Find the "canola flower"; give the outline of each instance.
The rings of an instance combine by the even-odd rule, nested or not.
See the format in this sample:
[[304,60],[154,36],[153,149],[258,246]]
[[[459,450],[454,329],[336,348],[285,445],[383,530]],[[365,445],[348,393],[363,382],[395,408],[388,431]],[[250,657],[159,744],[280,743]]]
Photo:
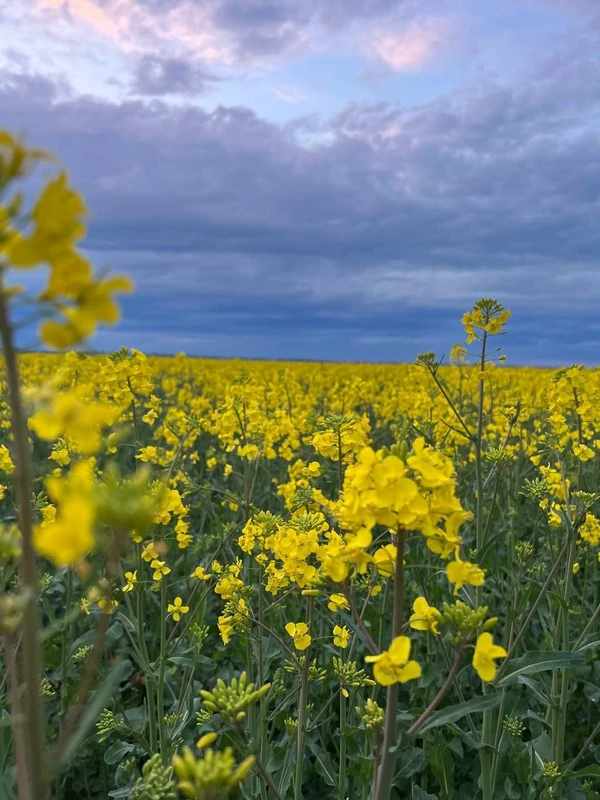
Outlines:
[[293,642],[296,649],[301,651],[306,649],[310,646],[312,638],[309,632],[308,626],[304,622],[294,623],[290,622],[285,625],[285,629],[289,636],[292,637]]
[[392,642],[389,649],[377,655],[370,655],[365,657],[365,662],[374,664],[373,672],[376,680],[381,686],[389,686],[395,683],[404,683],[419,678],[422,673],[421,667],[415,660],[409,660],[411,647],[410,639],[405,636],[398,636]]
[[333,644],[341,648],[345,649],[348,645],[350,638],[350,632],[347,627],[343,626],[336,625],[333,629]]
[[429,605],[424,597],[418,597],[413,604],[413,613],[409,619],[410,627],[416,630],[429,631],[435,635],[440,635],[439,626],[443,616],[439,610]]
[[508,654],[506,650],[502,647],[494,644],[492,635],[485,631],[478,636],[473,656],[473,666],[477,672],[482,681],[488,682],[493,681],[496,676],[497,668],[495,660],[501,658],[505,658]]
[[177,596],[172,603],[168,603],[167,609],[168,613],[172,615],[172,617],[175,622],[179,622],[182,616],[188,613],[190,609],[189,606],[184,605],[181,597]]

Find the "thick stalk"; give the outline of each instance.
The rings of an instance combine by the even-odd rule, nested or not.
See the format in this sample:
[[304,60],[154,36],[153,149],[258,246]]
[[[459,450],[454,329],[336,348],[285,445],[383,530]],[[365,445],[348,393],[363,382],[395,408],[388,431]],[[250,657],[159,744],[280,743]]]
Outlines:
[[[308,698],[308,677],[310,661],[310,646],[304,652],[304,663],[301,676],[301,683],[298,707],[298,722],[296,763],[294,795],[295,800],[302,800],[302,785],[304,761],[304,756],[306,729],[306,718]],[[308,605],[307,622],[310,632],[314,602],[314,597],[308,597]]]
[[[479,554],[484,543],[483,506],[482,444],[483,428],[485,383],[484,382],[485,361],[487,337],[487,332],[483,332],[482,347],[480,361],[479,393],[478,400],[477,426],[475,440],[476,492],[476,549]],[[481,587],[477,587],[477,605],[480,605],[482,592]]]
[[45,764],[41,699],[39,690],[41,678],[41,651],[39,637],[40,623],[38,605],[39,595],[36,558],[33,546],[33,525],[31,503],[31,486],[28,435],[21,397],[17,360],[13,340],[13,333],[8,316],[7,302],[3,283],[0,281],[0,334],[4,355],[11,413],[11,423],[14,445],[15,479],[20,531],[22,539],[21,580],[26,601],[23,616],[23,670],[26,716],[25,723],[28,754],[28,767],[31,790],[35,800],[44,800],[47,796],[47,772]]
[[343,486],[343,474],[342,451],[342,447],[341,426],[339,426],[337,431],[338,449],[338,496],[341,497]]
[[162,761],[166,766],[167,760],[167,735],[165,719],[164,698],[164,686],[167,656],[166,647],[167,598],[167,590],[165,576],[162,576],[160,594],[161,617],[160,622],[160,639],[159,672],[157,694],[159,739],[160,751]]
[[[482,451],[485,387],[485,363],[487,336],[487,331],[483,331],[480,361],[479,387],[476,434],[474,443],[475,447],[476,489],[476,549],[479,554],[485,542],[486,528],[483,521],[483,474]],[[489,709],[483,712],[483,720],[481,741],[484,746],[480,751],[481,782],[482,796],[483,800],[492,800],[493,791],[492,770],[493,716],[493,711]],[[480,608],[482,600],[482,587],[476,587],[476,606]],[[484,695],[486,692],[486,687],[484,683],[483,688]]]
[[340,732],[340,746],[338,792],[339,800],[345,800],[346,796],[346,736],[345,732],[346,726],[346,699],[341,691],[340,693],[339,700]]
[[[61,698],[61,714],[64,716],[66,710],[67,700],[67,676],[69,663],[68,652],[68,644],[72,639],[72,624],[70,621],[64,628],[62,640],[62,672],[60,696]],[[70,569],[67,574],[66,583],[65,617],[69,617],[72,599],[73,575]]]
[[[385,724],[381,766],[379,772],[378,784],[376,800],[389,800],[396,762],[396,754],[395,747],[397,740],[397,714],[399,691],[398,683],[388,687],[387,694]],[[403,621],[404,601],[404,557],[406,533],[401,528],[397,535],[397,546],[395,570],[392,630],[392,640],[401,634]]]
[[[481,741],[484,746],[480,751],[481,782],[482,800],[493,800],[492,752],[491,748],[493,744],[493,719],[491,711],[488,710],[483,712],[483,720]],[[483,690],[485,695],[487,689],[483,683]]]
[[16,781],[19,800],[35,800],[31,790],[27,765],[27,748],[26,733],[19,680],[17,660],[18,641],[14,633],[5,633],[4,640],[5,659],[11,709],[11,722],[13,737],[16,772]]
[[[564,759],[564,751],[568,701],[569,697],[569,685],[572,671],[565,668],[562,672],[557,726],[557,730],[552,732],[555,736],[555,760],[560,764]],[[570,651],[568,610],[572,583],[573,543],[569,548],[565,570],[564,591],[564,606],[560,608],[561,620],[561,629],[562,647],[565,652]]]
[[[266,698],[262,697],[259,703],[258,748],[261,763],[266,763],[268,755],[267,748],[267,737],[268,733],[266,715],[267,703]],[[258,686],[261,687],[265,683],[264,664],[264,649],[263,644],[264,630],[260,625],[257,637],[258,661]],[[263,570],[261,566],[259,573],[258,586],[258,617],[262,624],[264,618],[264,605],[262,588]],[[264,795],[264,786],[261,785],[261,794]]]

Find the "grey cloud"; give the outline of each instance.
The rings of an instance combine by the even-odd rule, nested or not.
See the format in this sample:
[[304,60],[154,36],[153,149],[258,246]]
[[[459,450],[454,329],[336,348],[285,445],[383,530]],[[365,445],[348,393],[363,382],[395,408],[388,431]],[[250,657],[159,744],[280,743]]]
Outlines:
[[206,70],[188,61],[178,58],[166,58],[150,55],[144,55],[139,61],[135,69],[132,90],[135,94],[151,96],[160,96],[176,94],[190,96],[203,94],[216,79]]
[[[293,356],[301,356],[293,336],[333,354],[335,331],[366,357],[368,341],[401,341],[407,331],[427,325],[432,347],[438,347],[452,320],[480,295],[495,294],[521,311],[535,309],[541,329],[551,315],[554,329],[542,337],[523,327],[520,334],[538,342],[520,350],[523,359],[541,358],[551,336],[593,343],[599,336],[587,328],[600,288],[600,137],[593,123],[599,110],[597,58],[590,39],[550,56],[516,86],[487,85],[407,111],[386,105],[355,106],[318,129],[314,119],[284,129],[241,107],[205,109],[132,100],[118,104],[86,97],[62,99],[38,79],[6,76],[0,90],[0,110],[10,109],[10,118],[0,122],[28,130],[30,141],[60,152],[95,213],[89,243],[97,261],[130,271],[141,286],[136,300],[126,302],[134,326],[171,326],[171,339],[191,330],[207,338],[223,324],[243,338],[245,329],[264,344],[266,328],[276,325]],[[315,145],[303,144],[303,123]],[[573,314],[587,332],[578,336]]]

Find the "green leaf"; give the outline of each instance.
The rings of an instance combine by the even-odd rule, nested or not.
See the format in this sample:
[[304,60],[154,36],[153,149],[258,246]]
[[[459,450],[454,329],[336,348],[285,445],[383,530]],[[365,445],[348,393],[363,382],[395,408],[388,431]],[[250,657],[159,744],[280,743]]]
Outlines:
[[58,765],[59,770],[68,764],[103,710],[113,695],[116,688],[131,665],[130,661],[125,659],[114,666],[95,693],[81,718],[80,722],[65,749]]
[[487,564],[486,557],[487,559],[488,552],[495,543],[502,539],[502,540],[506,540],[506,535],[505,531],[501,531],[488,539],[488,540],[477,554],[478,563],[482,565]]
[[565,772],[564,777],[568,779],[576,778],[575,779],[591,777],[593,778],[600,779],[600,765],[591,765],[584,767],[579,770],[575,771],[570,770]]
[[[290,744],[286,751],[282,769],[278,777],[279,783],[278,788],[279,794],[283,797],[287,796],[288,789],[291,783],[294,765],[294,759],[291,757],[294,750]],[[269,772],[274,771],[269,767]]]
[[425,765],[425,753],[423,749],[414,747],[408,747],[404,746],[399,751],[399,768],[395,776],[409,778],[422,771]]
[[185,656],[172,656],[167,660],[177,666],[183,666],[193,668],[194,666],[194,661],[192,658]]
[[600,647],[600,636],[584,644],[577,648],[576,652],[583,652],[589,649],[594,649]]
[[541,703],[546,707],[552,704],[552,700],[545,690],[543,686],[538,682],[525,676],[521,675],[516,679],[518,683],[526,686],[536,698]]
[[422,735],[424,732],[443,725],[456,722],[468,715],[478,713],[497,707],[501,701],[501,693],[496,692],[485,696],[474,698],[466,702],[453,705],[436,712],[429,719],[418,731],[418,735]]
[[445,797],[449,800],[453,797],[454,791],[454,760],[446,742],[441,739],[435,744],[427,748],[428,761],[435,777],[442,789]]
[[540,764],[545,761],[547,762],[552,760],[552,740],[546,732],[542,732],[537,738],[528,743],[528,747],[531,747]]
[[517,680],[520,676],[534,674],[551,670],[574,668],[585,665],[585,660],[580,653],[555,651],[546,652],[542,651],[532,651],[518,659],[509,662],[507,670],[496,683],[499,688]]
[[336,786],[336,777],[330,760],[327,754],[314,742],[308,741],[309,748],[314,755],[316,760],[316,770],[319,775],[325,779],[326,783],[332,786]]
[[104,752],[104,760],[106,764],[111,765],[119,762],[123,760],[123,758],[134,750],[134,745],[128,742],[125,742],[121,740],[117,740]]
[[426,792],[418,786],[412,786],[412,800],[438,800],[438,796]]

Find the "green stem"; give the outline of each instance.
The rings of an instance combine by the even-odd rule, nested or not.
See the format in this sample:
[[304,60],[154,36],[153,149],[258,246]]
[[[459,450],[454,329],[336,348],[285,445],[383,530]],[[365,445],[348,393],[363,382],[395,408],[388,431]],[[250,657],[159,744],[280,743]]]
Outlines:
[[[267,726],[266,715],[267,703],[266,698],[262,697],[259,703],[258,744],[259,757],[263,764],[267,761]],[[258,661],[258,687],[262,686],[265,682],[264,665],[264,630],[260,625],[257,637]],[[264,604],[262,588],[263,571],[261,566],[259,573],[258,586],[258,618],[262,622],[264,618]],[[261,783],[261,795],[265,798],[265,787]]]
[[340,724],[340,745],[339,768],[339,800],[345,800],[346,796],[346,736],[345,731],[347,722],[346,721],[346,699],[340,690],[339,706]]
[[593,742],[595,738],[600,732],[600,720],[594,728],[591,733],[589,737],[587,738],[579,752],[576,756],[570,763],[568,767],[570,771],[574,770],[576,766],[579,762],[589,747]]
[[408,736],[417,735],[420,729],[434,712],[449,690],[457,676],[460,664],[462,650],[456,649],[454,661],[447,677],[444,683],[436,695],[428,706],[416,721],[412,725],[408,731]]
[[[484,746],[480,751],[481,782],[482,800],[493,800],[492,752],[491,748],[493,744],[493,716],[491,710],[486,710],[483,714],[483,720],[481,741]],[[487,689],[485,684],[483,684],[483,692],[486,694]]]
[[[68,644],[72,639],[72,621],[65,625],[62,640],[62,663],[61,670],[62,674],[60,695],[61,699],[61,712],[64,717],[66,709],[67,701],[67,683],[68,661],[67,652],[68,654]],[[72,599],[73,576],[70,569],[67,574],[66,587],[65,612],[65,617],[70,619],[70,611]]]
[[[397,683],[388,687],[387,696],[383,747],[381,764],[379,774],[376,800],[389,800],[390,796],[396,761],[397,723],[397,714],[399,691],[399,687]],[[392,625],[392,639],[400,635],[402,629],[404,605],[404,557],[406,534],[401,528],[397,535],[397,547],[394,582],[393,616]]]
[[24,714],[22,708],[22,700],[20,691],[17,658],[18,645],[17,638],[14,633],[6,632],[3,641],[5,655],[6,671],[8,679],[8,685],[11,708],[11,725],[13,733],[13,741],[15,768],[15,775],[19,800],[33,800],[27,766],[27,750],[26,729],[23,724]]
[[[300,691],[298,707],[298,721],[297,742],[296,763],[294,796],[295,800],[302,800],[302,781],[303,775],[307,709],[308,695],[308,677],[310,661],[310,646],[304,651],[304,662],[302,670]],[[307,623],[310,631],[313,613],[314,601],[314,597],[308,597],[308,604]]]
[[14,443],[15,479],[20,531],[22,539],[21,580],[26,603],[23,614],[23,664],[26,718],[25,722],[28,756],[29,783],[32,797],[36,800],[45,800],[48,792],[44,742],[42,705],[39,691],[41,678],[41,651],[39,637],[40,624],[38,604],[39,594],[36,559],[33,543],[33,524],[31,504],[31,481],[27,427],[21,399],[20,381],[13,339],[13,331],[9,321],[6,296],[3,284],[0,277],[0,335],[3,348],[11,412],[11,425]]
[[338,449],[338,497],[342,497],[341,496],[343,485],[343,474],[342,451],[341,424],[337,429]]
[[167,760],[167,737],[165,720],[164,697],[164,688],[166,664],[166,633],[167,611],[167,594],[166,581],[163,575],[161,581],[160,598],[161,602],[160,634],[159,673],[158,681],[157,694],[159,736],[160,752],[162,761],[166,766]]
[[[567,717],[567,709],[569,697],[569,686],[571,675],[571,670],[564,669],[562,673],[557,725],[557,729],[555,733],[555,741],[556,745],[555,758],[556,762],[560,764],[564,759],[565,736]],[[572,567],[574,547],[572,541],[569,547],[565,569],[564,593],[563,598],[564,604],[561,608],[561,623],[562,647],[565,652],[570,651],[568,610],[572,583]]]
[[[480,361],[479,393],[478,400],[477,423],[476,434],[474,442],[475,448],[476,486],[476,549],[479,554],[484,544],[485,532],[483,521],[483,485],[482,462],[482,448],[484,405],[485,386],[484,378],[487,332],[483,333]],[[476,594],[476,602],[478,608],[481,604],[482,587],[477,587]]]

